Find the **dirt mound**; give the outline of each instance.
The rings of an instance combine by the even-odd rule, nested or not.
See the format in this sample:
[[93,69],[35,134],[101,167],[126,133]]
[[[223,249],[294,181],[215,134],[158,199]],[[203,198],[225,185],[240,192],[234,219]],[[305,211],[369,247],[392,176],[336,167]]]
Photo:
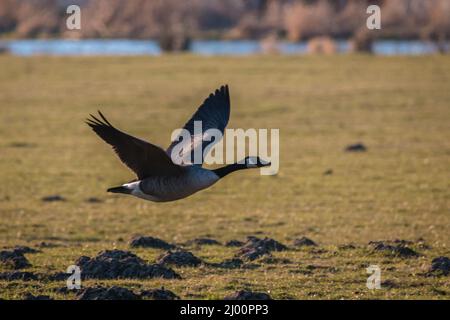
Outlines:
[[408,247],[406,242],[382,241],[370,241],[368,245],[372,247],[373,251],[383,252],[389,255],[397,257],[404,258],[418,257],[420,255],[415,251]]
[[158,264],[148,264],[143,260],[131,252],[118,250],[106,250],[99,253],[96,257],[92,258],[84,256],[81,257],[74,263],[81,268],[83,277],[86,278],[108,279],[125,278],[164,278],[169,279],[180,278],[180,276],[171,269]]
[[343,244],[338,246],[338,249],[343,250],[349,250],[356,249],[356,246],[354,244],[350,243],[348,244]]
[[197,266],[203,263],[203,261],[197,257],[192,254],[191,252],[183,250],[179,250],[175,251],[169,251],[165,253],[158,258],[158,263],[164,265],[174,265],[179,267],[190,266]]
[[13,272],[4,272],[0,273],[0,280],[4,280],[9,281],[18,280],[27,281],[38,280],[39,278],[37,275],[31,272],[11,271]]
[[41,251],[30,247],[24,246],[16,246],[15,248],[9,249],[15,252],[23,255],[24,254],[31,254],[40,252]]
[[46,196],[42,198],[41,197],[41,201],[46,202],[52,202],[65,201],[67,200],[63,197],[59,195],[49,195],[51,196]]
[[345,149],[346,152],[363,152],[367,151],[367,147],[364,144],[360,143],[356,143],[354,144],[348,145]]
[[81,290],[75,288],[73,289],[69,289],[66,285],[58,288],[55,288],[53,291],[57,293],[67,295],[65,294],[72,293],[77,293],[81,291]]
[[[57,273],[53,273],[45,275],[44,278],[49,281],[64,281],[68,279],[70,275],[69,273],[61,272],[55,272]],[[81,277],[84,278],[84,276],[85,275],[81,274]]]
[[225,297],[224,300],[272,300],[272,299],[269,294],[258,292],[254,292],[245,290],[241,290],[236,292],[235,293]]
[[439,256],[441,257],[433,258],[431,266],[428,272],[428,274],[433,275],[444,275],[446,276],[450,274],[450,260],[449,258],[444,256]]
[[431,248],[426,242],[423,238],[420,238],[415,241],[409,240],[400,239],[396,239],[389,241],[385,241],[385,242],[402,246],[414,246],[421,249],[429,249]]
[[43,295],[38,295],[36,296],[30,293],[26,293],[23,298],[23,300],[52,300],[54,299],[49,296]]
[[99,198],[94,197],[90,197],[86,199],[85,202],[88,203],[95,204],[99,203],[103,203],[103,200]]
[[292,262],[292,261],[286,258],[278,258],[271,256],[265,256],[267,257],[263,257],[259,262],[267,264],[291,264]]
[[293,244],[298,247],[309,246],[317,246],[317,244],[312,240],[306,237],[300,237],[302,238],[295,239]]
[[431,249],[431,246],[427,243],[426,243],[425,239],[421,238],[419,238],[418,240],[417,238],[416,244],[418,248],[427,250]]
[[418,257],[419,255],[417,252],[407,246],[407,243],[403,242],[392,242],[392,245],[388,242],[378,241],[373,241],[369,242],[369,244],[373,249],[373,251],[379,252],[383,252],[389,255],[391,255],[397,257],[407,258],[412,257]]
[[129,290],[122,287],[114,286],[109,288],[101,287],[91,287],[81,290],[77,296],[77,300],[136,300],[140,299],[140,296]]
[[227,259],[219,263],[210,264],[211,266],[219,268],[228,269],[234,269],[241,268],[244,264],[243,260],[237,258],[233,258],[231,259]]
[[5,265],[14,269],[20,269],[30,267],[31,265],[29,262],[20,250],[2,250],[4,251],[0,251],[0,263],[4,264]]
[[[414,241],[401,239],[395,239],[393,240],[387,240],[383,242],[386,242],[391,243],[404,246],[411,245],[415,244],[414,243]],[[377,242],[382,242],[380,241],[374,241]]]
[[205,245],[220,245],[222,244],[218,241],[214,239],[208,238],[195,238],[195,239],[187,241],[185,244],[185,245],[190,246],[194,245],[198,246]]
[[43,248],[53,248],[60,247],[63,245],[61,244],[56,243],[41,241],[43,242],[41,242],[37,244],[36,243],[36,247]]
[[384,289],[388,289],[399,288],[400,286],[396,281],[390,280],[389,279],[381,282],[381,287]]
[[[36,145],[32,143],[22,142],[13,142],[7,145],[14,148],[31,148],[36,146]],[[0,53],[3,53],[3,51],[1,51],[2,47],[0,50]]]
[[248,240],[242,248],[237,252],[236,257],[240,257],[249,260],[254,260],[264,255],[270,255],[270,252],[275,251],[282,251],[287,250],[287,247],[279,242],[273,239],[267,238],[262,239],[255,237],[248,237]]
[[138,236],[133,238],[130,242],[130,246],[133,247],[154,248],[167,250],[174,249],[175,245],[169,243],[161,239],[156,238],[149,236]]
[[264,255],[270,255],[270,251],[263,247],[246,246],[246,247],[241,248],[235,256],[240,257],[249,260],[255,260]]
[[140,293],[141,298],[145,298],[153,300],[176,300],[180,299],[176,294],[169,290],[165,290],[163,286],[161,289],[157,289],[145,290]]
[[241,241],[237,240],[231,240],[227,242],[226,242],[225,246],[228,247],[240,247],[244,245],[245,243]]
[[247,244],[246,242],[245,246],[249,245],[250,246],[262,246],[266,248],[267,250],[272,251],[283,251],[288,249],[287,246],[286,246],[279,242],[273,239],[265,237],[266,238],[262,239],[256,237],[250,236],[248,239]]

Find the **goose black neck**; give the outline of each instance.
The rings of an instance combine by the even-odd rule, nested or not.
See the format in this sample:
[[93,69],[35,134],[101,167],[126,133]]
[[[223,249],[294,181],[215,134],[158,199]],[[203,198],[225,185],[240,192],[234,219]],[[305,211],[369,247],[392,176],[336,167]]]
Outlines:
[[246,169],[247,169],[247,166],[244,164],[235,163],[217,169],[211,170],[220,178],[222,178],[231,173],[239,170]]

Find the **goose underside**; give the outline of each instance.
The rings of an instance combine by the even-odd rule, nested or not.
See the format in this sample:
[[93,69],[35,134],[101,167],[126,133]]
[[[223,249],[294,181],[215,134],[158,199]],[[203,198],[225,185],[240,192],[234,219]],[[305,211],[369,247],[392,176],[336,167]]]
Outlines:
[[207,170],[201,169],[191,169],[186,174],[176,177],[158,177],[145,179],[139,182],[138,186],[133,190],[132,195],[148,200],[153,201],[161,202],[178,200],[189,196],[214,184],[218,179],[217,175]]

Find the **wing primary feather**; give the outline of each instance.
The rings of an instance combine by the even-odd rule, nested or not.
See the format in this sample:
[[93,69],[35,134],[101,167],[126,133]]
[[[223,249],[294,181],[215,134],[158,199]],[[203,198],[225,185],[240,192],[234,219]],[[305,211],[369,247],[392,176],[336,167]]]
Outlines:
[[113,127],[112,125],[105,117],[101,112],[99,109],[98,112],[101,117],[109,126]]
[[90,115],[91,118],[86,119],[86,124],[91,127],[94,132],[102,139],[111,146],[124,164],[134,171],[139,179],[143,179],[150,176],[163,175],[167,176],[179,174],[181,170],[179,166],[175,165],[162,149],[150,143],[127,134],[115,128],[99,110],[98,113],[102,120],[91,114]]
[[[204,139],[205,132],[209,129],[218,129],[223,134],[229,120],[230,112],[230,103],[229,88],[227,84],[225,84],[216,89],[211,93],[207,97],[196,111],[186,123],[183,128],[189,131],[191,137],[191,141],[186,143],[185,147],[183,147],[182,157],[189,154],[192,161],[194,155],[194,151],[199,147],[203,153],[207,145],[211,145],[208,139]],[[200,141],[194,130],[194,125],[196,121],[202,121],[202,136]],[[172,150],[179,142],[180,138],[176,137],[166,151],[169,156],[171,156]],[[218,142],[214,140],[214,144]]]
[[96,122],[100,125],[104,125],[106,124],[91,114],[90,116],[95,120],[96,120]]

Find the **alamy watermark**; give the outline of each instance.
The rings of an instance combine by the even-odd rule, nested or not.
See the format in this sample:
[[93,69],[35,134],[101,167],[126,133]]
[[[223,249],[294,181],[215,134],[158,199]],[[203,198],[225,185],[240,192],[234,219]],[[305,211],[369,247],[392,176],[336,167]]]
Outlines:
[[367,279],[366,285],[369,290],[377,289],[381,289],[381,270],[379,266],[377,265],[370,265],[366,270],[368,274],[371,274]]
[[[68,30],[81,30],[81,8],[77,5],[72,5],[67,6],[66,13],[70,15],[66,20],[66,26]],[[371,5],[366,8],[366,13],[370,15],[366,21],[366,25],[369,30],[381,30],[381,8],[377,5]]]
[[81,289],[81,270],[79,266],[75,265],[71,265],[67,268],[66,273],[71,274],[68,278],[66,282],[67,288],[70,290],[77,290]]
[[[202,126],[202,121],[194,121],[194,128],[193,135],[188,129],[178,129],[173,131],[171,139],[177,142],[170,151],[170,155],[173,162],[180,165],[198,165],[230,164],[237,163],[257,166],[257,156],[268,165],[260,168],[260,175],[274,175],[278,173],[279,167],[279,129],[225,129],[223,134],[221,130],[213,128],[203,131]],[[250,163],[245,163],[245,157],[248,153]]]
[[80,30],[81,28],[81,8],[77,5],[69,5],[66,10],[66,13],[70,15],[66,20],[66,26],[68,30]]
[[371,15],[366,19],[366,25],[369,30],[380,30],[381,28],[381,8],[377,5],[371,5],[367,7],[366,13]]

